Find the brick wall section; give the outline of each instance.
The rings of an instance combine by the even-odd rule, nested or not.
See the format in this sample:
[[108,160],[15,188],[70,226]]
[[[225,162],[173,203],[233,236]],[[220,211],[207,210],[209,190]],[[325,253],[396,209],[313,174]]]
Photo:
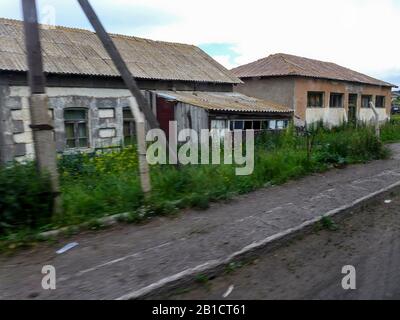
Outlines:
[[246,83],[235,86],[234,91],[253,97],[277,103],[290,108],[293,108],[294,102],[294,89],[295,85],[294,78],[286,77],[276,77],[274,78],[255,78],[241,79]]

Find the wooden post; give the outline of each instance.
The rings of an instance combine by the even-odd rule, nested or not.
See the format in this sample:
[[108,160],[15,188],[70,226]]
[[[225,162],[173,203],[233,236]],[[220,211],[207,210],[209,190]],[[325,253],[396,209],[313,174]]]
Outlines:
[[132,113],[134,116],[136,125],[137,143],[139,159],[139,167],[140,179],[142,188],[145,198],[149,197],[151,189],[151,181],[150,177],[149,166],[146,157],[146,142],[145,135],[146,137],[145,124],[145,119],[143,114],[138,107],[137,102],[134,98],[130,98],[130,106]]
[[[110,36],[106,31],[88,0],[78,0],[81,7],[94,29],[96,33],[121,76],[126,86],[130,91],[132,95],[131,106],[136,105],[145,117],[151,129],[159,128],[159,124],[156,117],[153,112],[151,107],[137,85],[135,80]],[[140,153],[145,153],[146,144],[145,139],[145,132],[142,132],[142,126],[144,129],[144,124],[136,119],[136,116],[135,119],[137,130],[141,130],[137,134],[139,153],[139,158],[146,161],[148,160]],[[148,164],[145,167],[142,163],[142,169],[141,180],[143,177],[142,185],[143,191],[145,194],[149,192],[150,184],[150,178],[144,175],[149,175]],[[177,159],[176,153],[167,142],[169,151],[173,159]]]
[[373,101],[371,101],[370,104],[370,106],[374,114],[374,117],[375,133],[379,140],[380,138],[380,129],[379,118],[379,114],[377,110]]
[[90,22],[108,54],[111,58],[115,66],[119,72],[125,84],[136,100],[139,108],[144,114],[151,128],[159,128],[159,124],[147,101],[144,96],[143,96],[132,75],[110,36],[105,30],[93,9],[88,0],[78,0],[79,3],[85,14]]
[[31,126],[33,133],[33,137],[36,161],[38,169],[41,174],[49,174],[51,179],[52,191],[54,194],[54,203],[53,210],[55,214],[61,212],[61,202],[59,194],[59,178],[57,166],[56,150],[53,129],[54,131],[53,122],[49,115],[48,102],[48,98],[45,92],[45,77],[43,71],[43,66],[37,14],[35,0],[22,0],[22,5],[24,20],[25,39],[27,54],[27,60],[29,69],[28,76],[28,80],[31,92],[30,101]]

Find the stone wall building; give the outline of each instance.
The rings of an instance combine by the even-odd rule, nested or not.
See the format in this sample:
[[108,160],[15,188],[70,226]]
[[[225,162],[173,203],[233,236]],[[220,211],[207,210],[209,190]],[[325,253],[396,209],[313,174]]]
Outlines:
[[343,122],[356,119],[367,122],[374,119],[374,114],[370,106],[370,101],[374,102],[378,111],[380,121],[385,121],[390,117],[391,99],[391,90],[394,85],[368,76],[332,63],[319,61],[285,54],[275,54],[268,57],[230,70],[245,83],[236,86],[235,91],[288,106],[294,110],[296,119],[300,119],[299,123],[313,123],[321,120],[330,125],[337,125]]
[[[156,41],[120,35],[111,35],[132,74],[148,100],[162,127],[166,131],[170,120],[178,120],[178,128],[208,129],[213,127],[223,129],[279,129],[284,127],[292,116],[292,111],[284,105],[269,102],[232,92],[235,85],[242,83],[239,79],[197,47],[190,45]],[[41,26],[40,33],[47,84],[47,91],[51,116],[54,120],[56,145],[58,152],[92,151],[98,149],[124,145],[132,140],[135,133],[135,123],[128,106],[129,91],[125,89],[123,81],[95,33],[85,30],[60,27]],[[15,159],[20,160],[34,157],[34,151],[30,124],[29,99],[30,92],[27,82],[27,68],[23,26],[21,21],[0,19],[0,162],[6,163]]]

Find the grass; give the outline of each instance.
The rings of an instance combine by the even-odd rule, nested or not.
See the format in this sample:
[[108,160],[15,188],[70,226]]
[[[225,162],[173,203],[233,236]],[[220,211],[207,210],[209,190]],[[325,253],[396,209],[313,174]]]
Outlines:
[[[191,207],[205,210],[211,202],[229,199],[238,194],[244,194],[262,187],[279,184],[316,172],[324,171],[331,167],[363,162],[388,157],[388,151],[375,136],[373,128],[363,126],[356,128],[348,124],[329,130],[318,126],[310,131],[311,147],[307,148],[306,137],[294,133],[294,129],[290,128],[280,134],[264,134],[257,139],[255,150],[255,163],[254,174],[247,176],[235,176],[235,165],[195,165],[183,166],[179,169],[169,165],[157,165],[151,167],[152,194],[150,198],[145,200],[141,191],[138,173],[138,162],[136,149],[132,147],[119,152],[106,153],[102,155],[82,154],[60,158],[59,163],[64,213],[62,215],[49,217],[48,212],[49,206],[42,201],[37,209],[43,219],[32,225],[32,216],[27,213],[35,208],[35,199],[42,195],[45,181],[38,185],[24,182],[24,172],[17,172],[18,194],[10,193],[2,203],[2,197],[6,189],[13,189],[10,178],[16,169],[21,170],[20,164],[8,169],[0,169],[0,241],[7,241],[13,237],[24,238],[27,234],[67,226],[71,226],[109,215],[125,212],[130,212],[123,220],[130,223],[142,222],[156,215],[166,215],[176,213],[179,209]],[[382,128],[382,141],[400,141],[400,122],[394,120]],[[22,170],[27,170],[31,181],[35,175],[33,166],[29,164]],[[15,207],[15,203],[22,203],[26,197],[29,201],[25,207]],[[6,188],[1,188],[3,183],[2,176],[9,181]],[[102,227],[93,222],[92,228],[97,229]],[[1,210],[7,210],[7,216],[1,214]],[[23,224],[29,220],[30,228]],[[30,216],[28,220],[24,220],[24,215]],[[17,221],[17,225],[12,225],[12,221]]]
[[392,115],[391,117],[391,121],[382,126],[381,131],[381,140],[386,143],[388,143],[400,141],[400,114],[396,114],[398,115]]

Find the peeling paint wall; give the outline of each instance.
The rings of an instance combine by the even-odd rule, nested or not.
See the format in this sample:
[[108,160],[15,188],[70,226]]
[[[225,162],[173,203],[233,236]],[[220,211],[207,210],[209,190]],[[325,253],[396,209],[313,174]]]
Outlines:
[[[332,126],[337,125],[348,119],[348,112],[349,94],[357,94],[357,109],[356,113],[361,121],[369,121],[373,115],[372,110],[361,108],[361,95],[371,95],[374,102],[376,96],[385,96],[385,108],[379,109],[380,117],[380,121],[384,121],[390,117],[391,102],[391,88],[329,80],[300,77],[283,76],[281,77],[259,78],[243,78],[244,84],[238,85],[234,90],[245,94],[285,105],[295,110],[295,123],[299,125],[304,125],[304,121],[311,123],[319,121],[323,121]],[[324,92],[324,108],[307,108],[307,96],[309,91],[320,92]],[[343,108],[329,108],[331,93],[343,93]]]
[[[356,113],[360,121],[369,121],[373,115],[372,109],[367,108],[361,108],[361,103],[362,95],[371,95],[374,102],[376,96],[385,96],[385,108],[379,108],[380,120],[383,121],[390,117],[391,101],[391,88],[342,82],[329,80],[317,79],[297,78],[295,88],[295,112],[298,117],[310,123],[322,120],[329,125],[333,126],[341,123],[342,119],[347,120],[348,116],[349,94],[357,94],[357,108]],[[307,108],[308,91],[309,92],[324,92],[324,108]],[[330,108],[330,93],[343,93],[343,108]]]
[[[375,116],[372,109],[368,108],[361,108],[359,111],[359,119],[364,122],[374,122],[375,120]],[[380,122],[384,122],[388,120],[389,118],[389,116],[385,109],[379,109],[381,108],[377,109],[379,120]]]
[[[89,134],[89,148],[81,149],[68,149],[72,151],[80,150],[86,151],[113,146],[121,146],[123,139],[123,108],[129,106],[130,91],[122,89],[78,88],[62,88],[56,87],[47,89],[50,113],[54,120],[56,147],[58,152],[67,152],[64,118],[64,110],[68,108],[78,108],[86,110],[88,116],[87,123]],[[0,90],[0,150],[1,162],[5,163],[14,159],[19,160],[32,159],[34,155],[34,150],[32,132],[30,125],[29,98],[30,90],[25,86],[15,86],[8,87],[2,86]]]
[[306,113],[306,121],[308,124],[317,122],[322,120],[326,124],[330,126],[337,126],[347,121],[347,114],[344,108],[307,108]]

